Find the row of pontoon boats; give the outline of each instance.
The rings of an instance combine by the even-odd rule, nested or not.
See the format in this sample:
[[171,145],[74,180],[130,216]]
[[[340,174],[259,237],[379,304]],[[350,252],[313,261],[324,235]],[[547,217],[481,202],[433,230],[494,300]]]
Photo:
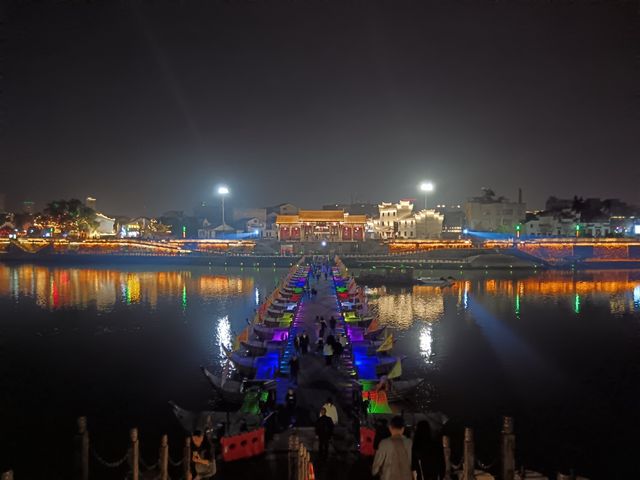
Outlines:
[[[291,353],[291,328],[300,305],[308,291],[310,266],[299,264],[291,269],[277,288],[258,310],[254,319],[237,337],[232,348],[223,347],[228,361],[220,376],[205,368],[203,372],[224,403],[241,408],[230,415],[229,411],[189,412],[172,403],[176,415],[187,429],[206,427],[211,422],[221,421],[245,428],[257,423],[261,413],[259,401],[254,401],[256,397],[276,396],[278,382],[286,381],[288,370],[288,357]],[[336,375],[341,374],[361,390],[366,383],[374,386],[383,379],[386,400],[390,403],[403,401],[419,387],[423,379],[400,379],[403,357],[392,356],[393,336],[375,316],[367,314],[367,300],[363,289],[357,286],[353,278],[346,276],[344,266],[339,263],[332,271],[340,315],[340,323],[344,328],[349,344],[345,354],[348,369],[350,364],[353,372],[341,372],[337,368]]]

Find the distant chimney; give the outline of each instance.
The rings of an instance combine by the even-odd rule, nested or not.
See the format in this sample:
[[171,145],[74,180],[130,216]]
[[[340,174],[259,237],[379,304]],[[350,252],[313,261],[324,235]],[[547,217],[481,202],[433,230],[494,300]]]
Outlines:
[[522,188],[519,187],[518,190],[518,203],[521,204],[523,203],[522,192]]

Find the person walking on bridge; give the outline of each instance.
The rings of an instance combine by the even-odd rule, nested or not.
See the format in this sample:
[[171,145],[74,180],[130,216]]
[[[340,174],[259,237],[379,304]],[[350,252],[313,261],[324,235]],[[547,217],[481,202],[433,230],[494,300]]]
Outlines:
[[335,332],[336,325],[337,323],[336,319],[332,316],[331,316],[329,321],[329,325],[332,332],[332,333]]
[[307,354],[309,350],[310,338],[306,331],[304,331],[301,336],[300,341],[300,346],[301,352],[303,355]]
[[381,441],[375,455],[372,470],[372,475],[380,475],[380,480],[414,480],[416,472],[412,468],[412,441],[404,436],[404,419],[400,416],[396,416],[391,419],[389,426],[391,436]]
[[321,408],[319,417],[315,425],[315,432],[319,441],[319,458],[324,461],[328,456],[329,444],[334,428],[334,424],[330,417],[327,416],[326,408]]
[[324,345],[323,350],[323,354],[325,361],[325,365],[327,366],[331,366],[333,358],[334,352],[334,350],[332,344],[328,342],[327,341]]
[[325,335],[325,331],[327,327],[327,325],[323,317],[321,317],[320,324],[320,328],[318,336],[323,339]]
[[297,355],[293,355],[291,359],[289,361],[290,373],[290,377],[292,381],[292,382],[295,386],[297,383],[297,379],[300,366],[300,363]]
[[334,425],[338,425],[338,415],[336,406],[334,405],[331,397],[329,397],[326,402],[322,407],[326,412],[327,416],[332,420]]

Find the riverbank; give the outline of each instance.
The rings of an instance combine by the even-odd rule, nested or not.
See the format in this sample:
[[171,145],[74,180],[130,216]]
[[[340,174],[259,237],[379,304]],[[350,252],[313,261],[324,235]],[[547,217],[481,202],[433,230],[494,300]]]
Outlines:
[[47,265],[163,265],[227,267],[267,267],[284,268],[292,266],[300,257],[294,256],[233,254],[199,255],[200,254],[182,255],[157,255],[149,254],[145,255],[123,254],[75,254],[71,253],[51,254],[17,254],[5,253],[0,255],[0,262],[9,263],[29,263]]
[[[378,270],[378,275],[385,271],[408,269],[421,270],[434,273],[437,278],[445,272],[462,270],[479,271],[537,271],[547,269],[572,270],[640,269],[640,259],[628,258],[601,258],[591,257],[571,258],[561,261],[551,261],[533,256],[515,249],[492,249],[470,248],[468,249],[448,249],[396,254],[355,254],[342,256],[346,267],[367,270]],[[291,266],[300,258],[296,255],[286,255],[243,253],[211,253],[193,252],[177,254],[143,253],[90,253],[38,251],[34,253],[16,250],[0,252],[0,261],[9,264],[30,263],[44,265],[120,265],[197,266],[224,267],[287,268]],[[334,253],[328,248],[327,253]]]

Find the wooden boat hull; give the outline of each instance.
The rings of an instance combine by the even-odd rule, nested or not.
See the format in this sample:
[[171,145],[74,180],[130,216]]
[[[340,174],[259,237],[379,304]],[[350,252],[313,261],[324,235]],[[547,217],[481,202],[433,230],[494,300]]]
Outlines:
[[205,431],[213,429],[220,423],[225,423],[229,422],[228,429],[228,433],[233,434],[239,433],[245,428],[252,430],[260,427],[262,420],[261,416],[239,412],[213,411],[200,411],[202,412],[189,411],[180,407],[173,401],[169,402],[176,417],[183,428],[188,432],[192,432],[196,430]]
[[387,392],[387,399],[389,403],[396,403],[404,401],[409,396],[414,393],[417,389],[425,380],[422,378],[415,378],[417,379],[405,380],[395,380],[391,381],[391,388]]
[[254,357],[244,357],[240,355],[236,352],[232,352],[227,349],[223,347],[223,349],[228,358],[233,364],[240,374],[246,377],[251,378],[255,377],[256,369],[254,361]]
[[256,336],[261,340],[270,340],[273,336],[273,328],[275,328],[275,325],[274,327],[270,327],[265,325],[254,325],[254,329],[253,329]]
[[262,341],[248,341],[250,342],[240,341],[240,345],[248,351],[250,355],[255,357],[258,356],[262,356],[266,354],[268,349],[267,348]]
[[383,326],[376,330],[364,333],[363,337],[367,340],[377,340],[378,338],[384,334],[387,327]]
[[227,380],[223,385],[220,376],[216,376],[204,367],[201,367],[203,373],[213,387],[220,396],[224,402],[231,404],[242,404],[244,398],[244,394],[242,391],[242,383],[235,380]]
[[[379,357],[379,362],[376,366],[376,374],[379,376],[387,375],[393,368],[398,358],[396,357]],[[400,360],[403,361],[407,357],[401,357]]]

